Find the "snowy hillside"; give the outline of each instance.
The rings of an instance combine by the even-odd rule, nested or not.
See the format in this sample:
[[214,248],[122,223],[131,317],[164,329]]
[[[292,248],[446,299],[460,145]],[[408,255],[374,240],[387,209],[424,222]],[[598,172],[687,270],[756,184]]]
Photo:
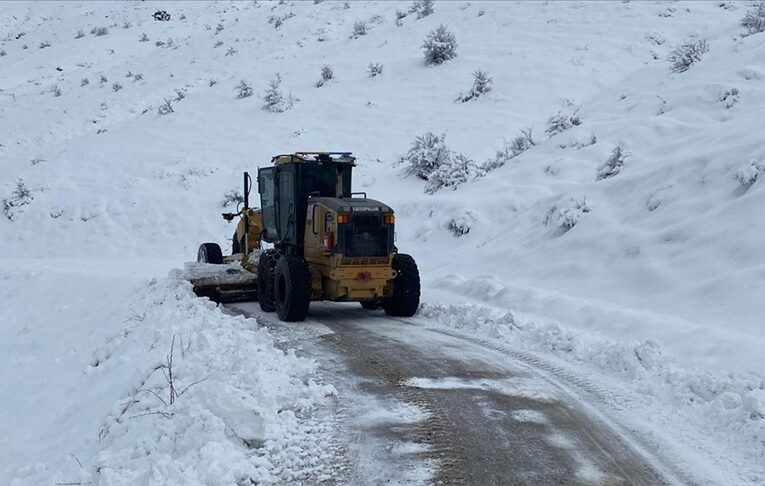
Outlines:
[[[217,241],[227,249],[233,228],[218,215],[236,206],[225,195],[239,189],[242,171],[268,165],[271,155],[302,150],[351,150],[358,158],[354,187],[392,206],[397,212],[397,247],[417,258],[424,284],[419,323],[467,332],[548,355],[642,400],[628,427],[642,431],[697,484],[765,484],[765,332],[762,325],[765,264],[759,259],[765,239],[765,192],[758,177],[765,171],[765,33],[748,34],[740,20],[755,7],[748,2],[436,2],[432,14],[410,11],[411,2],[268,2],[168,3],[169,22],[151,18],[159,4],[139,2],[11,3],[0,5],[0,371],[0,484],[90,481],[102,484],[233,484],[245,476],[264,483],[331,480],[340,472],[321,468],[306,457],[336,439],[330,425],[312,417],[335,400],[334,386],[317,375],[317,361],[278,349],[268,331],[196,298],[171,270],[194,258],[200,241]],[[161,369],[174,345],[182,387],[191,385],[174,422],[158,413],[167,386]],[[409,163],[433,156],[412,146],[429,132],[439,136],[445,168],[427,181],[413,174]],[[429,66],[421,46],[430,32],[443,24],[456,38],[456,58]],[[682,44],[701,46],[699,60],[674,67],[669,59]],[[231,445],[232,431],[241,440],[269,445],[253,457]],[[479,69],[491,78],[477,98],[463,102]],[[266,110],[265,93],[278,80],[283,99]],[[260,419],[252,430],[235,430],[253,409]],[[181,335],[198,350],[181,357]]]

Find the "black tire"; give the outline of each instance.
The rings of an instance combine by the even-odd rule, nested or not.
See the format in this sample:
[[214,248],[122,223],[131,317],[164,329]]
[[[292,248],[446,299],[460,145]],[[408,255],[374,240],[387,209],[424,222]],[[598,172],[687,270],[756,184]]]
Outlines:
[[238,240],[236,231],[235,231],[232,238],[232,255],[240,253],[241,251],[239,240]]
[[275,306],[274,285],[274,271],[278,255],[271,251],[268,251],[261,254],[259,258],[257,270],[258,299],[261,310],[265,312],[272,312],[276,310]]
[[414,315],[419,307],[420,297],[420,280],[419,271],[415,261],[410,255],[404,254],[395,254],[393,260],[392,267],[397,273],[393,283],[393,294],[383,302],[383,307],[387,315],[401,317],[410,317]]
[[378,310],[382,308],[382,302],[378,301],[364,301],[360,302],[361,306],[363,306],[361,307],[367,310]]
[[219,264],[223,264],[223,256],[222,251],[220,247],[217,243],[203,243],[199,248],[198,252],[197,261],[201,263]]
[[280,320],[289,322],[305,320],[309,309],[312,291],[311,284],[311,275],[307,263],[301,258],[285,255],[280,258],[275,267],[274,292],[276,309]]

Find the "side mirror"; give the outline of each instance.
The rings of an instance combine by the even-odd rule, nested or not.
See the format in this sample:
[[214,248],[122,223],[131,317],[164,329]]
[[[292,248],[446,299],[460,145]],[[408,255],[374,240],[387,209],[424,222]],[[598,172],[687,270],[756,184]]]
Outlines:
[[228,222],[231,222],[234,218],[236,215],[232,213],[222,213],[222,218]]

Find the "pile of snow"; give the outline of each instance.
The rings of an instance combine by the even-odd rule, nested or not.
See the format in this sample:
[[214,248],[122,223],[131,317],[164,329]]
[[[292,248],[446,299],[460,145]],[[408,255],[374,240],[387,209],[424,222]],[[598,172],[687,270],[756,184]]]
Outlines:
[[[554,322],[537,322],[535,318],[473,304],[423,304],[418,316],[422,325],[456,330],[462,335],[483,338],[500,344],[500,348],[518,358],[555,374],[564,382],[579,387],[578,393],[590,394],[625,424],[651,442],[658,452],[671,455],[672,463],[699,480],[730,482],[738,484],[761,484],[765,477],[761,466],[765,461],[765,379],[753,373],[730,373],[681,368],[655,341],[616,342],[569,330]],[[685,446],[676,441],[681,436]]]
[[[38,484],[50,481],[102,484],[217,484],[315,482],[333,478],[341,472],[333,424],[313,418],[313,409],[327,407],[334,399],[334,387],[316,382],[315,363],[275,348],[270,334],[253,320],[225,314],[212,302],[195,297],[183,273],[175,270],[168,278],[152,279],[148,284],[116,277],[115,265],[101,276],[92,263],[90,272],[49,272],[4,271],[3,289],[18,289],[2,301],[4,326],[20,328],[13,340],[4,339],[3,406],[3,441],[12,447],[2,457],[0,481],[6,484]],[[31,402],[46,420],[21,422]],[[94,292],[101,296],[92,305]],[[135,294],[120,304],[127,293]],[[30,290],[40,293],[36,300]]]

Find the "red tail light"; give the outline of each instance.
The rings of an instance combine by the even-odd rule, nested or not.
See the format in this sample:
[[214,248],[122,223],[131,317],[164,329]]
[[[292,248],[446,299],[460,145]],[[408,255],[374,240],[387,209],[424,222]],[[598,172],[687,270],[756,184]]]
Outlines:
[[330,252],[333,250],[334,246],[334,233],[330,230],[326,230],[324,236],[324,247],[325,251]]

